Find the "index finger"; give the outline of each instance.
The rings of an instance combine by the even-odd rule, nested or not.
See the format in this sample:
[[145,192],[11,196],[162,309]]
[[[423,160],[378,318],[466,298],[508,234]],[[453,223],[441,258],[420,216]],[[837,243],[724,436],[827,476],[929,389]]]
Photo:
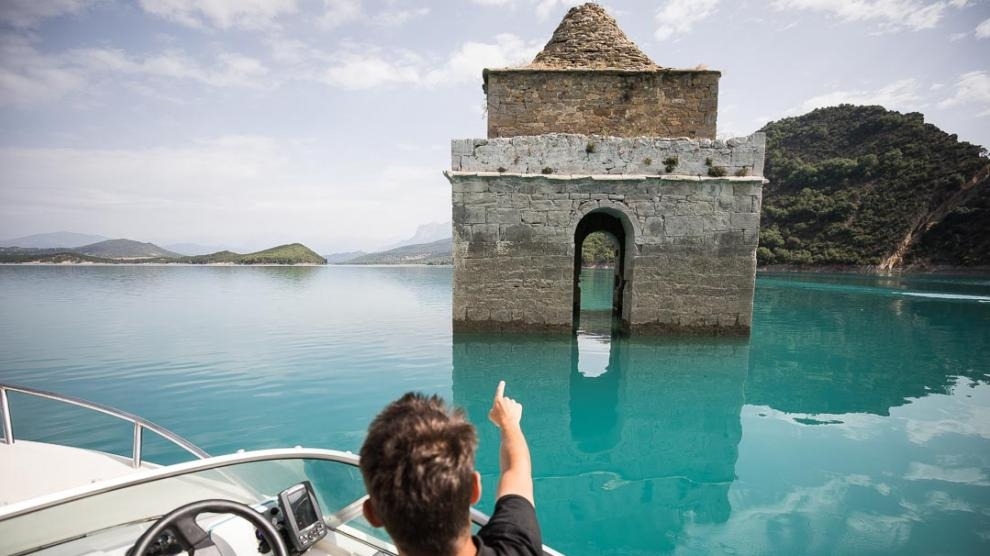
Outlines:
[[504,395],[505,385],[505,381],[503,380],[498,383],[496,390],[495,397],[496,400],[501,399]]

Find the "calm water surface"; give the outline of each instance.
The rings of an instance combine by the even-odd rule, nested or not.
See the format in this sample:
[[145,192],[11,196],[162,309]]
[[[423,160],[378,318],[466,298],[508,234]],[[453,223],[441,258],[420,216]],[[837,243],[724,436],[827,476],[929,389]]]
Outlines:
[[[579,339],[451,334],[451,270],[442,268],[110,267],[0,266],[0,380],[79,396],[137,413],[172,429],[215,454],[245,449],[299,445],[358,450],[368,422],[385,403],[411,389],[435,392],[466,408],[481,432],[478,466],[486,480],[482,509],[490,512],[497,473],[497,434],[485,417],[495,382],[507,379],[508,393],[525,404],[524,425],[533,450],[537,503],[546,542],[569,554],[990,554],[990,279],[968,278],[767,275],[758,279],[753,334],[749,340],[608,340],[608,271],[587,271],[582,279],[586,310]],[[12,395],[16,431],[21,438],[73,440],[80,446],[127,452],[130,429]],[[161,461],[173,461],[176,455],[153,443],[145,451]]]

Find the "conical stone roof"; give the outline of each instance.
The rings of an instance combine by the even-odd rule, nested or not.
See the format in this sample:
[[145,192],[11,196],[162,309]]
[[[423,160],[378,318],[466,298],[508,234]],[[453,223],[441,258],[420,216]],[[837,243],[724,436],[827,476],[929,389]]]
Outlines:
[[593,3],[587,3],[580,6],[571,8],[561,22],[544,48],[527,67],[535,69],[604,69],[649,70],[658,68],[625,34],[619,27],[615,19],[608,14],[601,6]]

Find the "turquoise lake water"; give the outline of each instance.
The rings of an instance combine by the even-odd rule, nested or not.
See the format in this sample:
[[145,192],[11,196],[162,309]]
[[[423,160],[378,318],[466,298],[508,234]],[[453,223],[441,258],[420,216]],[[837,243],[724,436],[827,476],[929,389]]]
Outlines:
[[[481,432],[477,466],[486,479],[481,510],[490,512],[497,470],[497,435],[485,418],[496,381],[507,380],[507,394],[524,403],[524,427],[533,450],[537,504],[546,543],[569,554],[990,554],[990,278],[764,275],[758,279],[751,339],[608,339],[610,270],[588,271],[581,277],[586,309],[579,338],[451,334],[451,272],[450,268],[54,266],[0,266],[0,380],[82,397],[140,414],[192,440],[210,453],[292,445],[358,450],[368,422],[384,404],[409,390],[435,392],[466,408]],[[127,453],[130,429],[11,395],[19,438],[73,440],[77,445]],[[149,458],[173,462],[175,455],[153,443],[145,448]]]

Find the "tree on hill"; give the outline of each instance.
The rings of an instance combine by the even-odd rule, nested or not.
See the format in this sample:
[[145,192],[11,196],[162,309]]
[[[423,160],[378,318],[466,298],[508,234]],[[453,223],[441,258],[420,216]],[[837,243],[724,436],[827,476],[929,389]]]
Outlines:
[[[878,265],[900,252],[898,263],[932,261],[932,252],[942,248],[940,260],[951,264],[990,264],[990,251],[975,256],[967,250],[979,247],[959,237],[979,233],[984,239],[990,229],[990,218],[987,179],[975,180],[987,167],[986,149],[962,141],[925,122],[919,113],[902,114],[876,106],[842,106],[819,109],[805,115],[769,123],[761,130],[767,134],[767,155],[765,175],[770,182],[765,186],[758,258],[759,264],[848,265]],[[928,238],[934,232],[940,239]]]
[[617,258],[619,247],[615,238],[610,234],[603,232],[593,232],[586,237],[581,247],[582,253],[582,266],[614,266]]

